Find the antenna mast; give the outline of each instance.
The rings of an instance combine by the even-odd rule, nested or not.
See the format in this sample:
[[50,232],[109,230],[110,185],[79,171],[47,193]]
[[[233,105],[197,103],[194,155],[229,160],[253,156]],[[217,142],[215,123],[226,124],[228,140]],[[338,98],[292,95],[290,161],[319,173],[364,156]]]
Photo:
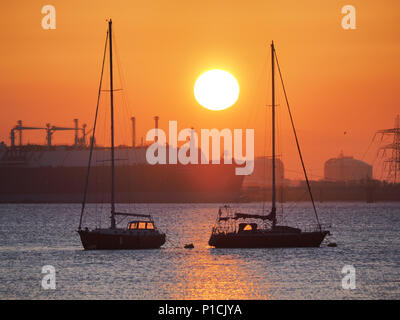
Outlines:
[[275,84],[275,68],[274,57],[275,53],[274,44],[272,40],[271,47],[271,56],[272,78],[272,205],[271,214],[273,226],[273,228],[276,224],[276,170],[275,139]]
[[110,96],[111,118],[111,218],[111,227],[112,229],[116,228],[115,213],[115,176],[114,143],[114,117],[113,94],[113,73],[112,50],[112,20],[110,19],[108,23],[109,25],[109,47],[110,69]]

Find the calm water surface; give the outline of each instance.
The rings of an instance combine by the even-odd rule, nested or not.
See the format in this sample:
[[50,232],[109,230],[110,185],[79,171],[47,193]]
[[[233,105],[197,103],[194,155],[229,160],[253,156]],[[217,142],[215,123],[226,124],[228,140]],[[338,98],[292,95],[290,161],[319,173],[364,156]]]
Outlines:
[[[269,249],[212,249],[207,244],[217,211],[218,204],[153,204],[119,205],[117,209],[153,215],[158,227],[167,233],[167,243],[160,250],[124,251],[83,251],[77,232],[80,206],[76,204],[0,204],[0,299],[366,299],[400,299],[400,203],[324,203],[318,204],[321,222],[331,225],[332,236],[328,240],[339,244],[336,248],[326,247],[327,241],[319,248]],[[306,225],[314,222],[312,208],[307,203],[297,204],[285,203],[283,216],[280,210],[280,220],[294,226]],[[90,205],[85,221],[90,227],[108,224],[108,206],[100,205]],[[53,265],[56,269],[56,290],[43,290],[41,286],[41,268],[45,265]],[[344,265],[353,265],[356,269],[356,290],[343,290],[341,284],[342,276],[341,271]],[[234,206],[252,212],[259,212],[260,204],[243,204]],[[195,248],[191,250],[183,249],[185,243],[194,243]]]

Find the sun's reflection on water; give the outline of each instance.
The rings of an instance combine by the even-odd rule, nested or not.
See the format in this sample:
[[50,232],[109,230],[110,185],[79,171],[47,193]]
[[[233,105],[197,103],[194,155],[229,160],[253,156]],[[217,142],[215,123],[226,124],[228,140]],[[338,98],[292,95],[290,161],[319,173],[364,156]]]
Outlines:
[[210,249],[191,251],[184,255],[174,272],[177,277],[175,285],[170,287],[168,291],[172,299],[208,299],[212,300],[217,299],[273,299],[273,287],[268,279],[268,274],[264,273],[263,278],[256,274],[259,270],[252,270],[246,262],[244,258],[246,254],[238,252],[234,254],[224,250],[208,248]]

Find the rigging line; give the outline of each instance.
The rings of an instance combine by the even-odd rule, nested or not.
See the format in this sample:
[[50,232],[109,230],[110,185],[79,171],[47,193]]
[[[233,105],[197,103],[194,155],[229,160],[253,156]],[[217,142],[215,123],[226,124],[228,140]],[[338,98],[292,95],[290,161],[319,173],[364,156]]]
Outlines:
[[308,190],[311,200],[316,218],[319,229],[321,232],[321,227],[318,216],[311,189],[311,188],[307,174],[300,147],[295,127],[294,122],[290,108],[288,99],[281,72],[276,52],[274,49],[274,54],[277,65],[280,78],[286,103],[288,110],[289,115],[297,147],[303,170],[307,185]]
[[364,160],[367,154],[370,149],[370,148],[375,140],[377,133],[375,133],[371,141],[370,142],[370,143],[367,149],[363,155],[361,159],[362,160]]
[[107,46],[108,40],[108,31],[107,31],[104,51],[102,65],[100,80],[98,94],[96,109],[94,121],[93,130],[91,141],[90,148],[88,163],[88,168],[85,183],[84,195],[83,198],[81,210],[79,226],[78,228],[79,230],[81,229],[82,221],[83,214],[85,209],[88,186],[90,170],[93,151],[94,142],[97,119],[100,99],[102,83],[106,53]]
[[[115,33],[114,31],[113,37],[114,49],[118,73],[118,75],[121,87],[123,88],[124,92],[121,96],[123,108],[122,107],[121,113],[124,113],[124,119],[129,119],[129,118],[132,114],[132,112],[128,98],[126,82],[125,79],[123,71],[122,73],[121,61],[119,53],[119,51],[116,39]],[[123,136],[124,134],[123,141],[126,137],[128,142],[127,144],[129,145],[129,136],[130,138],[129,130],[127,130],[127,126],[123,126],[124,129]]]
[[116,229],[115,216],[115,165],[114,161],[115,149],[114,124],[114,111],[113,78],[113,62],[112,39],[112,22],[111,18],[108,22],[109,30],[109,67],[110,89],[110,104],[111,134],[111,176],[111,214],[110,219],[111,225],[111,229]]
[[[266,179],[267,163],[267,158],[266,154],[267,146],[267,128],[268,110],[268,106],[266,103],[264,107],[265,108],[264,123],[264,129],[263,158],[263,191],[262,195],[263,199],[262,206],[262,213],[264,214],[265,210],[265,206],[266,196],[267,192],[266,191],[267,187],[265,183]],[[270,58],[270,53],[267,58],[268,60],[265,61],[265,67],[268,71],[266,63]],[[267,71],[267,78],[268,88],[269,86],[269,74]],[[265,97],[267,102],[267,97]],[[271,77],[272,79],[272,74]]]
[[[113,38],[114,44],[115,50],[114,50],[116,58],[118,73],[120,84],[124,91],[125,92],[121,95],[123,108],[121,112],[124,113],[124,119],[128,119],[132,116],[133,112],[128,96],[128,92],[124,75],[121,65],[122,65],[120,57],[117,43],[115,33],[114,31]],[[131,207],[133,202],[133,209],[136,210],[136,205],[132,193],[132,182],[131,175],[128,180],[128,189],[130,190],[128,196],[128,203],[129,201],[128,208]],[[126,125],[125,127],[123,121],[121,126],[124,130],[123,135],[124,135],[123,139],[127,138],[127,145],[129,145],[129,141],[130,133]],[[136,151],[132,145],[133,160],[135,164],[137,162]],[[129,165],[129,152],[130,151],[126,150],[126,154],[128,159],[127,165]]]
[[[259,118],[259,113],[261,109],[261,114],[263,114],[263,109],[266,105],[267,97],[262,97],[259,102],[256,98],[253,103],[255,104],[254,112],[248,112],[247,117],[243,117],[243,123],[244,127],[248,127],[256,125],[257,121]],[[257,79],[254,86],[251,86],[250,91],[251,89],[252,96],[257,96],[257,92],[261,89],[264,94],[265,90],[264,89],[265,83],[269,84],[269,75],[270,74],[266,73],[266,78],[263,77],[264,74],[261,70],[258,75],[259,76],[254,78]],[[263,59],[262,70],[267,70],[267,60]],[[263,106],[260,109],[259,105]]]
[[[303,172],[300,172],[300,171],[287,168],[285,168],[285,173],[286,171],[289,172],[295,173],[298,174]],[[324,176],[316,174],[309,174],[309,176],[317,178],[319,178],[323,179],[324,177]]]
[[267,160],[266,155],[266,144],[267,126],[266,124],[267,120],[267,116],[268,110],[267,112],[267,107],[265,107],[265,116],[264,135],[264,148],[263,167],[263,187],[264,185],[262,210],[263,214],[265,210],[266,191],[266,187],[265,183],[266,179]]
[[279,185],[278,192],[278,202],[280,202],[281,210],[283,216],[283,182],[283,178],[280,174],[284,157],[283,155],[284,145],[284,141],[282,131],[282,115],[281,108],[276,109],[276,107],[281,105],[281,98],[280,91],[278,94],[279,87],[277,87],[276,101],[275,108],[276,110],[276,140],[278,141],[277,146],[277,157],[276,155],[277,163],[276,168],[279,168],[278,173],[277,180],[277,188]]
[[[129,145],[129,139],[130,135],[126,125],[125,120],[131,116],[130,112],[132,113],[129,107],[129,102],[127,96],[127,87],[125,84],[124,76],[122,70],[118,47],[116,39],[115,31],[112,36],[113,38],[115,58],[116,63],[117,67],[117,72],[120,84],[124,91],[120,96],[122,101],[119,116],[118,118],[119,128],[123,128],[120,131],[123,144],[125,143],[125,139],[127,139],[127,145]],[[123,120],[120,120],[122,116]],[[128,158],[128,152],[126,152]]]

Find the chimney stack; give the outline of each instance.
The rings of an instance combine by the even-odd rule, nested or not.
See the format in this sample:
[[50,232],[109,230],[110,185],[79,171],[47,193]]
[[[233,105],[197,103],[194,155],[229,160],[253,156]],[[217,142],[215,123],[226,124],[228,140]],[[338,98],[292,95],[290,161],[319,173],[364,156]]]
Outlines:
[[135,145],[136,130],[135,117],[131,117],[132,125],[132,148],[135,148],[136,144]]
[[15,132],[14,127],[12,130],[11,128],[10,137],[11,143],[11,147],[15,147]]
[[53,139],[51,139],[52,137],[52,133],[53,133],[51,129],[51,125],[48,123],[46,124],[47,138],[47,144],[50,149],[52,142],[51,140]]
[[159,116],[155,116],[154,118],[155,122],[155,127],[156,131],[155,131],[156,133],[155,142],[159,141],[158,140],[158,130]]
[[87,125],[85,124],[83,124],[82,127],[82,146],[85,147],[86,145],[86,129]]
[[77,146],[78,146],[79,141],[78,132],[79,131],[78,126],[78,119],[74,119],[75,129],[75,138],[74,145]]
[[19,145],[21,148],[22,144],[22,120],[18,120],[17,122],[17,126],[19,131]]

